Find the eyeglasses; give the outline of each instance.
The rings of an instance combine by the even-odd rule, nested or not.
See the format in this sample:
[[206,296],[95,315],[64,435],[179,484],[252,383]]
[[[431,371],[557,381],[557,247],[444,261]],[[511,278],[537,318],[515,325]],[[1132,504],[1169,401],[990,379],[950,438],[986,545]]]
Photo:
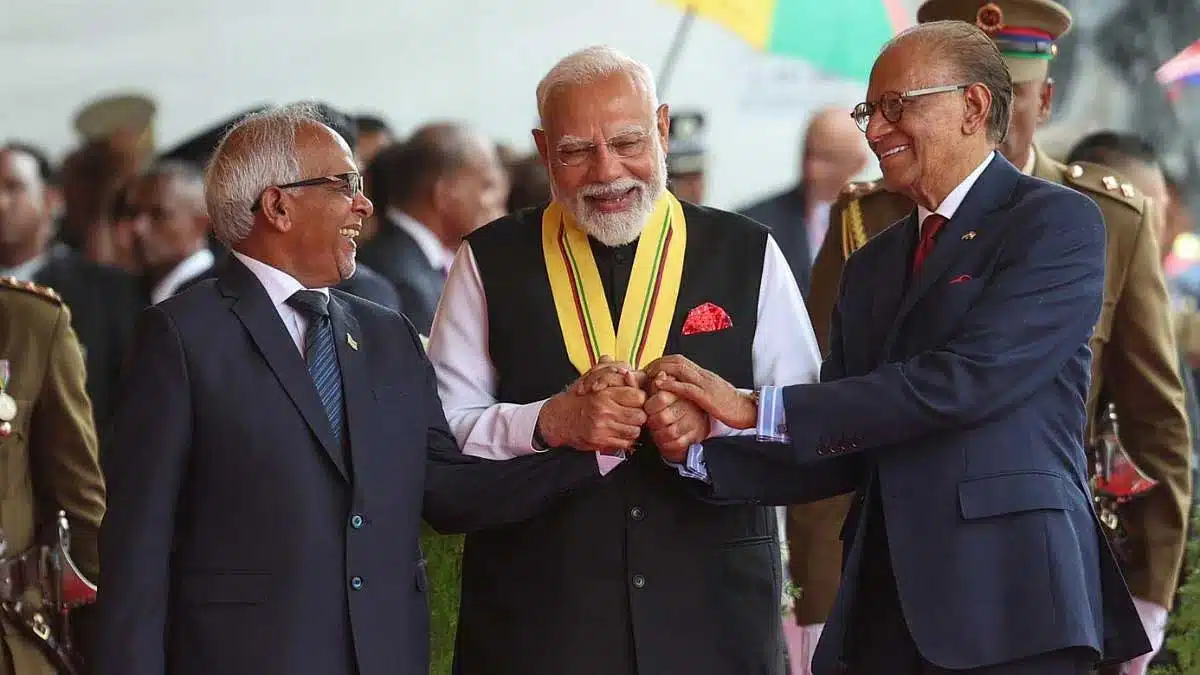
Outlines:
[[939,86],[902,92],[884,92],[877,103],[865,102],[857,104],[852,111],[851,116],[861,130],[865,132],[876,109],[880,110],[885,120],[892,124],[900,121],[904,106],[914,98],[935,94],[953,92],[966,89],[971,85],[965,84]]
[[[336,189],[351,200],[363,192],[363,176],[357,172],[346,172],[340,174],[318,177],[280,185],[270,186],[279,189],[295,188],[318,185],[334,185]],[[262,195],[252,204],[251,211],[255,211],[261,207]]]
[[[645,152],[649,144],[649,134],[642,132],[631,132],[609,139],[603,144],[619,157],[630,158],[639,156]],[[572,145],[556,150],[555,155],[556,160],[564,166],[573,167],[580,166],[590,160],[599,147],[596,143],[585,145]]]

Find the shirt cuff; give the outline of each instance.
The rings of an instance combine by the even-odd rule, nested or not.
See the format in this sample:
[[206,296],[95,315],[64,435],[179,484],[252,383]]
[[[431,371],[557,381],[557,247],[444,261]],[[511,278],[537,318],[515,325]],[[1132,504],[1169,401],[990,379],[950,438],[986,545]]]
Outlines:
[[680,475],[686,478],[702,481],[706,483],[711,483],[703,457],[704,449],[701,444],[694,444],[689,447],[685,462],[682,464],[669,461],[664,458],[663,462],[676,469]]
[[[735,429],[726,425],[717,419],[710,416],[710,426],[708,438],[737,436],[744,435],[748,436],[755,434],[755,429]],[[750,394],[752,390],[746,389],[737,389],[738,392],[744,394]]]
[[1134,597],[1133,601],[1139,617],[1151,644],[1152,650],[1147,656],[1152,656],[1160,650],[1164,642],[1169,613],[1168,609],[1154,603]]
[[760,391],[758,404],[756,432],[759,442],[790,443],[791,439],[787,432],[787,428],[781,388],[774,386],[764,386]]
[[539,449],[535,448],[533,438],[540,412],[546,401],[545,400],[517,407],[513,412],[508,425],[508,438],[507,447],[515,449],[514,456],[521,456],[538,452],[543,452],[551,448]]

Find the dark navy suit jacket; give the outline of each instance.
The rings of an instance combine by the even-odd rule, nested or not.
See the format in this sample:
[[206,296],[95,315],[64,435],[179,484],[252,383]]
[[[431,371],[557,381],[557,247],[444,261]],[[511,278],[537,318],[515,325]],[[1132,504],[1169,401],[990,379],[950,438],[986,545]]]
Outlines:
[[331,291],[331,317],[343,382],[348,452],[337,446],[305,363],[261,284],[243,264],[232,260],[219,275],[143,312],[116,410],[112,444],[103,457],[109,500],[101,535],[102,566],[94,672],[100,675],[375,675],[428,672],[429,625],[425,565],[417,542],[421,517],[439,530],[464,532],[526,520],[566,490],[599,479],[594,458],[588,453],[549,453],[497,463],[461,455],[444,419],[433,372],[412,326],[397,313],[339,291]]
[[977,668],[1073,646],[1092,647],[1108,661],[1122,661],[1149,650],[1147,639],[1093,511],[1088,490],[1083,438],[1091,356],[1087,342],[1100,312],[1105,265],[1105,228],[1098,207],[1082,194],[1021,174],[998,153],[944,228],[918,276],[907,279],[919,230],[914,213],[871,240],[848,260],[831,328],[831,351],[818,384],[789,386],[782,391],[790,445],[724,440],[705,443],[705,456],[716,497],[785,503],[853,490],[858,494],[842,532],[846,550],[843,583],[813,660],[815,674],[837,673],[843,652],[865,646],[845,644],[848,611],[855,606],[863,520],[880,498],[895,578],[907,626],[925,660],[947,669]]

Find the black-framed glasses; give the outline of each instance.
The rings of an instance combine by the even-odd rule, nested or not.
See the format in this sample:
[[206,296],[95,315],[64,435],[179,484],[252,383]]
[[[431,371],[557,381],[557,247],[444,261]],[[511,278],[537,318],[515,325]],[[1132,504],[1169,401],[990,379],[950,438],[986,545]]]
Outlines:
[[[363,191],[363,178],[360,173],[352,171],[334,175],[317,177],[280,185],[270,186],[279,189],[284,189],[320,185],[332,185],[348,198],[353,199]],[[254,211],[261,207],[262,193],[252,206],[250,211]]]
[[[649,146],[650,134],[642,131],[635,131],[618,135],[606,140],[603,144],[619,157],[628,158],[641,156]],[[573,167],[581,166],[593,157],[599,146],[593,143],[588,144],[569,144],[555,150],[555,159],[564,166]]]
[[935,94],[953,92],[968,89],[969,84],[939,86],[902,92],[886,92],[882,94],[878,102],[863,102],[856,105],[850,115],[860,129],[865,133],[874,112],[878,109],[888,123],[896,123],[900,120],[906,103],[915,98]]

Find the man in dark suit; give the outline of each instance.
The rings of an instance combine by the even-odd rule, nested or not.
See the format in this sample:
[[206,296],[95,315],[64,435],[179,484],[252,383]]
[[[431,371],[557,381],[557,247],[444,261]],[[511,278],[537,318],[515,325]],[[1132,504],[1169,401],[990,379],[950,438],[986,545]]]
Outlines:
[[1120,662],[1150,650],[1145,633],[1090,503],[1082,436],[1090,368],[1089,338],[1100,311],[1105,265],[1105,232],[1099,208],[1079,193],[1023,175],[995,150],[1008,128],[1013,83],[995,45],[981,29],[964,22],[933,22],[908,30],[887,46],[873,68],[867,98],[853,113],[879,159],[887,184],[917,202],[915,212],[871,240],[849,259],[819,383],[744,393],[680,357],[667,357],[645,371],[660,388],[691,398],[732,428],[756,428],[763,442],[712,441],[667,458],[682,463],[719,498],[788,501],[812,497],[807,471],[842,471],[826,488],[857,495],[843,531],[846,553],[842,585],[812,662],[816,675],[965,672],[992,675],[1089,673],[1096,661]]
[[463,237],[482,225],[503,215],[508,192],[508,179],[500,163],[493,142],[468,128],[450,123],[434,123],[421,128],[407,141],[384,150],[374,159],[386,183],[371,188],[383,198],[386,208],[379,216],[378,231],[363,246],[360,257],[395,286],[408,317],[422,334],[428,334],[454,253]]
[[428,612],[425,565],[417,542],[421,518],[443,531],[468,531],[531,517],[552,497],[598,478],[597,465],[583,454],[544,456],[514,462],[488,462],[459,453],[437,399],[434,376],[414,329],[399,315],[329,287],[354,272],[355,236],[371,210],[349,147],[310,105],[294,105],[252,116],[234,127],[218,148],[206,176],[206,199],[217,235],[233,249],[233,259],[219,275],[142,312],[104,466],[111,506],[101,528],[101,572],[95,668],[97,675],[227,674],[232,675],[377,675],[428,671]]
[[55,213],[62,205],[55,174],[44,155],[34,147],[15,142],[0,146],[0,209],[0,276],[9,276],[53,288],[69,308],[73,327],[84,349],[88,391],[99,436],[104,441],[116,384],[130,338],[136,313],[142,307],[136,278],[120,270],[92,263],[64,244],[53,242]]
[[792,188],[743,209],[743,215],[770,227],[791,268],[803,295],[807,297],[810,286],[812,263],[827,230],[829,207],[836,199],[843,185],[866,167],[868,156],[860,135],[846,115],[845,109],[823,109],[814,115],[805,133],[800,182]]

